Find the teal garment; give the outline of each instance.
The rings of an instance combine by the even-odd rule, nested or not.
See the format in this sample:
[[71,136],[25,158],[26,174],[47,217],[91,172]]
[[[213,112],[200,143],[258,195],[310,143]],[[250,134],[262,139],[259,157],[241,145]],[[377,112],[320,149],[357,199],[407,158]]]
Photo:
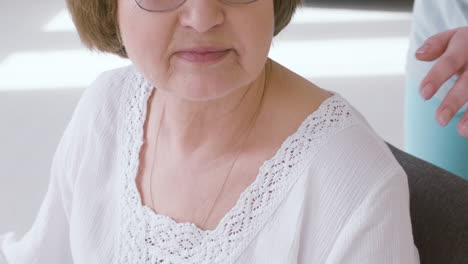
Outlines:
[[427,101],[422,98],[419,93],[419,88],[415,81],[407,80],[405,95],[405,116],[404,121],[405,127],[404,131],[405,137],[405,151],[461,177],[468,180],[468,137],[463,137],[457,133],[457,125],[464,113],[461,109],[450,122],[447,126],[443,127],[437,123],[435,114],[442,100],[434,97]]

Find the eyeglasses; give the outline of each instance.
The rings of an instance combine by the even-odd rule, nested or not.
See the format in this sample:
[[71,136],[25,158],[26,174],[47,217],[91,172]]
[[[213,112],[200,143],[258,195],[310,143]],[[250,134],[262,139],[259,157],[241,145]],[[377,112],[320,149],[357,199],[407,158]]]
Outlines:
[[[176,9],[184,4],[187,0],[135,0],[136,4],[142,9],[151,12],[162,12],[171,11]],[[229,5],[239,5],[252,3],[258,1],[256,0],[219,0],[222,2]]]

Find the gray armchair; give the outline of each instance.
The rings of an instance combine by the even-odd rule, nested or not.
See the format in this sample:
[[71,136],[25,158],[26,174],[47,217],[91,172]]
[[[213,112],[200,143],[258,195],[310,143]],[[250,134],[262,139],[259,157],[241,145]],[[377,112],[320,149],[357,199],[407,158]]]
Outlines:
[[417,158],[387,143],[396,158],[407,174],[410,194],[410,210],[415,244],[419,251],[421,264],[457,264],[468,263],[468,182],[463,179],[425,161]]

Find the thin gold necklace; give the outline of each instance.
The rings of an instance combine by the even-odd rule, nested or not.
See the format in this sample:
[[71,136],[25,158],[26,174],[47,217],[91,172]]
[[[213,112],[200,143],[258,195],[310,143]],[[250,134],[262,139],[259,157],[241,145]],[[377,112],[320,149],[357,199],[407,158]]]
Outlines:
[[[229,177],[241,151],[243,150],[253,128],[254,124],[255,124],[262,105],[266,87],[268,83],[269,76],[271,72],[271,68],[270,61],[267,62],[269,67],[268,74],[265,67],[265,78],[262,93],[261,99],[259,105],[250,122],[248,132],[242,143],[241,147],[239,148],[227,174],[219,192],[218,193],[215,200],[212,205],[208,214],[202,223],[202,227],[204,227],[212,212],[220,196]],[[159,136],[165,112],[165,103],[164,101],[163,109],[160,120],[159,124],[158,133],[156,136],[156,140],[153,155],[154,160],[151,167],[150,176],[150,188],[151,204],[154,211],[156,212],[154,205],[153,199],[152,188],[152,182],[154,166],[156,162],[156,155]]]

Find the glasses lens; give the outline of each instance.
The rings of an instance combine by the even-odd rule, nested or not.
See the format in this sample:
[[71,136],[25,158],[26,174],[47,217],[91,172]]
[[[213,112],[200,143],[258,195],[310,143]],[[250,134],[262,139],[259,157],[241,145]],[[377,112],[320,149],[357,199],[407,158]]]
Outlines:
[[258,1],[256,0],[223,0],[223,2],[230,4],[246,4]]
[[155,12],[162,11],[166,11],[174,9],[178,7],[184,3],[184,0],[136,0],[137,4],[143,9],[150,11],[157,11]]
[[[138,5],[143,9],[150,11],[158,12],[163,11],[167,11],[175,9],[182,5],[185,1],[186,0],[135,0]],[[258,0],[222,0],[222,2],[229,4],[246,4],[251,3],[256,1]]]

